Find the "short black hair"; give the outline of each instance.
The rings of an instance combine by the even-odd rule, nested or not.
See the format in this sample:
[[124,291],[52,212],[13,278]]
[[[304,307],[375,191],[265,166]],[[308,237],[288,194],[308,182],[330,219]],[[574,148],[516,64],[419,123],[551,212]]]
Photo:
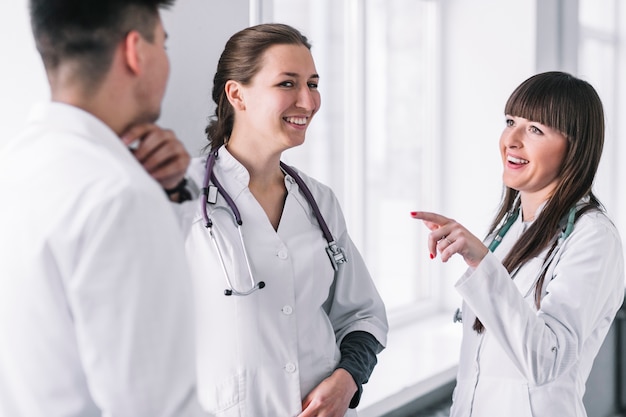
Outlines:
[[171,6],[176,0],[29,0],[29,6],[32,29],[37,48],[41,55],[47,71],[53,71],[64,61],[73,60],[77,65],[77,75],[91,84],[97,84],[109,69],[115,47],[131,30],[136,30],[147,40],[152,42],[159,9]]

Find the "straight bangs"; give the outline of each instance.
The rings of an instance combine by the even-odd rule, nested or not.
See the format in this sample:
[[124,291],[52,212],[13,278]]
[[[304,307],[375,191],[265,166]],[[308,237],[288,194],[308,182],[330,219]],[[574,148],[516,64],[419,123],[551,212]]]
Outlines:
[[581,92],[576,79],[568,74],[562,73],[544,73],[533,76],[519,86],[510,97],[505,106],[505,114],[512,116],[524,118],[531,121],[537,122],[559,131],[571,140],[577,136],[577,126],[582,121],[584,126],[589,112],[580,105],[588,101]]

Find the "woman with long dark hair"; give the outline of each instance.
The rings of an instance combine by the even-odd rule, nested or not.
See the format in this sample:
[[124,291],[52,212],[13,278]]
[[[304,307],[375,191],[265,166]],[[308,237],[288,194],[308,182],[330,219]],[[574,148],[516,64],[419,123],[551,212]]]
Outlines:
[[591,190],[602,152],[604,137],[604,115],[601,101],[592,86],[584,81],[563,72],[548,72],[535,75],[522,83],[511,95],[505,106],[506,125],[500,139],[505,194],[486,239],[482,241],[454,220],[433,213],[413,212],[413,217],[424,221],[431,231],[428,238],[431,259],[439,255],[444,263],[455,254],[461,254],[469,268],[455,285],[463,299],[462,318],[464,334],[451,416],[586,416],[582,398],[593,361],[624,298],[624,272],[622,247],[617,230]]

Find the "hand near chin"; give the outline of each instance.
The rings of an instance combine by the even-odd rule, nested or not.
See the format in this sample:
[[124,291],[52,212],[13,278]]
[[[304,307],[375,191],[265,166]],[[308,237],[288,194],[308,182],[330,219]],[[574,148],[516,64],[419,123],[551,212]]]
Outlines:
[[357,386],[352,377],[346,370],[339,368],[332,373],[329,377],[324,380],[307,395],[303,402],[303,412],[297,417],[343,417],[348,409],[351,400],[357,390]]
[[468,266],[476,268],[490,250],[480,240],[460,224],[453,220],[435,213],[425,212],[411,212],[413,218],[422,220],[431,232],[428,238],[428,245],[431,259],[435,258],[439,252],[442,262],[446,262],[456,253],[460,254],[464,259]]
[[144,168],[164,189],[171,189],[177,186],[184,177],[190,162],[190,156],[182,143],[171,130],[163,129],[153,123],[146,123],[133,126],[124,133],[121,138]]

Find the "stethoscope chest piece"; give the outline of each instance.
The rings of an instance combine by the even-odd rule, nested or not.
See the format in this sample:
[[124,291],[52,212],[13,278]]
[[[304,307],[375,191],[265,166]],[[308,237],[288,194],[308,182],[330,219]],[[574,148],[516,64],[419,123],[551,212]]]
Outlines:
[[338,247],[334,241],[331,241],[326,248],[326,251],[329,257],[332,266],[335,271],[338,271],[339,265],[348,262],[344,252],[343,248]]

